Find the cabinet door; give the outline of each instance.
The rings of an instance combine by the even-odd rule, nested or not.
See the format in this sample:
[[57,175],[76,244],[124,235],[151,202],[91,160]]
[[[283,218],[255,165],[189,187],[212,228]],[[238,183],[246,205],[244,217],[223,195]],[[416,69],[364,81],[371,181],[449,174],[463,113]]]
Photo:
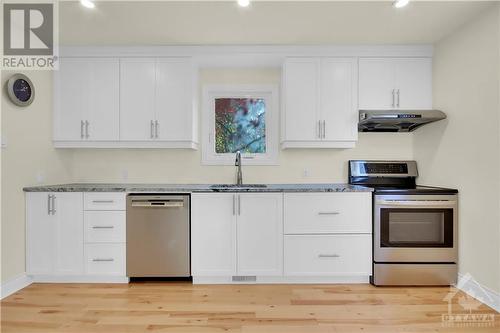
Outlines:
[[49,196],[54,193],[36,192],[28,192],[26,195],[26,270],[28,275],[41,274],[52,274],[54,267],[54,257],[55,249],[54,245],[55,235],[55,219],[49,210],[50,200]]
[[238,275],[277,276],[282,275],[283,252],[283,230],[282,207],[282,193],[247,193],[245,194],[238,194],[239,203],[237,209],[238,213],[237,234],[237,250],[238,258],[237,263],[238,271]]
[[127,141],[145,141],[153,139],[153,127],[151,122],[155,121],[154,111],[155,89],[155,60],[152,58],[139,58],[135,59],[120,59],[120,139]]
[[88,88],[89,100],[85,120],[89,122],[88,127],[88,140],[95,141],[117,141],[119,138],[119,122],[120,118],[119,111],[119,59],[96,58],[94,59],[88,59],[89,63],[89,68],[88,75],[90,84]]
[[236,232],[235,195],[227,193],[209,193],[205,194],[192,194],[191,199],[191,270],[193,276],[231,276],[236,274]]
[[395,101],[394,90],[396,89],[395,82],[394,60],[391,58],[361,58],[359,61],[359,109],[364,110],[386,110],[395,108]]
[[166,141],[192,141],[194,133],[193,130],[193,85],[194,75],[193,66],[189,58],[159,58],[156,64],[156,93],[155,112],[158,123],[158,139]]
[[396,85],[394,86],[399,90],[396,98],[396,107],[399,109],[415,109],[419,110],[426,109],[432,109],[432,62],[431,58],[408,58],[404,59],[399,59],[395,60]]
[[357,141],[357,136],[358,111],[357,108],[357,80],[356,59],[352,58],[326,58],[321,60],[320,101],[320,118],[323,122],[323,139],[330,141]]
[[319,69],[320,63],[318,58],[290,58],[285,60],[284,71],[283,100],[284,122],[284,140],[291,141],[314,141],[319,140],[319,121],[318,117],[319,95]]
[[77,141],[85,139],[82,123],[85,119],[85,113],[89,106],[89,76],[88,74],[90,65],[88,60],[83,58],[60,58],[60,67],[55,76],[54,113],[54,140],[59,141]]
[[54,193],[55,199],[54,198],[55,236],[55,252],[54,273],[62,275],[83,274],[84,269],[83,236],[83,193]]

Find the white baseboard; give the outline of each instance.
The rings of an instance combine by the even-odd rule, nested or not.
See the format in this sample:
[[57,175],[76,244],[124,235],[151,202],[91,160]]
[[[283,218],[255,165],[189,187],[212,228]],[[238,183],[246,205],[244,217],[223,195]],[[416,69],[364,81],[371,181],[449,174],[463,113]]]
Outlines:
[[335,277],[329,276],[285,276],[257,276],[255,281],[233,281],[232,276],[193,276],[193,284],[350,284],[369,283],[369,276],[339,276]]
[[34,283],[40,283],[129,283],[129,278],[125,276],[115,276],[111,275],[107,276],[103,275],[63,275],[59,276],[55,275],[34,275],[30,277]]
[[500,313],[500,293],[490,289],[490,288],[481,285],[468,274],[464,275],[465,274],[458,273],[458,278],[457,283],[455,287],[461,290],[467,294],[475,298],[491,308]]
[[14,293],[28,286],[33,282],[32,279],[25,274],[24,273],[20,275],[0,284],[0,299],[2,299],[9,296]]

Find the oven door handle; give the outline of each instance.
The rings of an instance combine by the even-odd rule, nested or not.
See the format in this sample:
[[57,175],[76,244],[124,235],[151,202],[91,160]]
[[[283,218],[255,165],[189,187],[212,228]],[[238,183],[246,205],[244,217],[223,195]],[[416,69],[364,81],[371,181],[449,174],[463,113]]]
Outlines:
[[397,207],[406,206],[427,206],[448,208],[452,208],[456,206],[457,202],[453,201],[445,200],[447,201],[439,200],[376,200],[376,204],[380,205],[389,206],[399,206]]

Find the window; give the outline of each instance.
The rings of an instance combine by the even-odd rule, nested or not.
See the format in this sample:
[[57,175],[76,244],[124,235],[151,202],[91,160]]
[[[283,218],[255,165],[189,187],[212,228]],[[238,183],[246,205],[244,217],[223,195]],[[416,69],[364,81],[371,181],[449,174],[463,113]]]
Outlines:
[[203,129],[203,164],[228,165],[234,164],[235,153],[239,150],[242,154],[243,163],[249,165],[262,165],[277,164],[278,138],[278,123],[277,119],[278,105],[278,88],[274,86],[261,85],[257,86],[248,86],[233,85],[229,86],[206,86],[204,90]]

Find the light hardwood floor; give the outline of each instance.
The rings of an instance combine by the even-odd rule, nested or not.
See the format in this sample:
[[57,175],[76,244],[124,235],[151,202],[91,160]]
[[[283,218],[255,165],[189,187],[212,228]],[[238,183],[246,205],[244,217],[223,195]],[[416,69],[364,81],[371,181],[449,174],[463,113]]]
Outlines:
[[[398,288],[392,287],[376,288],[370,285],[194,285],[189,283],[134,283],[129,285],[91,284],[34,284],[1,301],[1,333],[18,332],[98,332],[102,333],[155,332],[236,332],[249,333],[260,332],[279,333],[368,332],[500,332],[500,314],[483,305],[472,312],[476,314],[496,314],[493,327],[476,327],[449,328],[442,326],[442,315],[448,312],[448,304],[443,300],[450,288],[435,287],[431,288]],[[452,313],[466,313],[459,303],[464,304],[465,294],[460,292],[453,298]]]

